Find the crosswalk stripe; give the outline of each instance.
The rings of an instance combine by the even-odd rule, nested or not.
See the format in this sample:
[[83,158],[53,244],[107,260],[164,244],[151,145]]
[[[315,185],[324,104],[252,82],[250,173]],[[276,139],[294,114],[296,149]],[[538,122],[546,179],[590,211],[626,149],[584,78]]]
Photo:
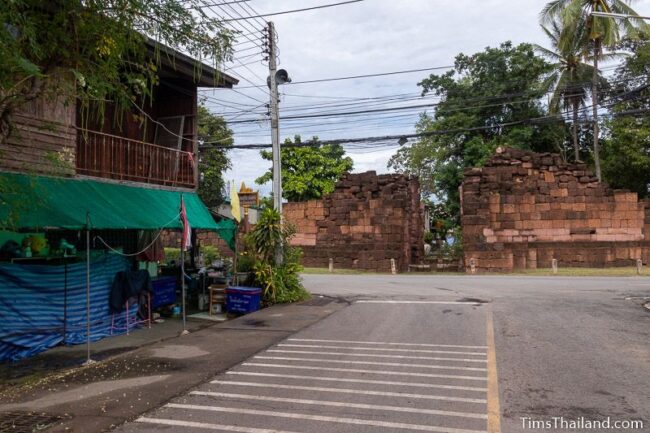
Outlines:
[[437,384],[428,384],[379,380],[356,379],[350,378],[326,377],[299,375],[294,375],[267,373],[234,371],[227,371],[226,375],[234,375],[278,378],[299,379],[319,381],[326,381],[350,383],[357,383],[383,385],[400,386],[405,386],[419,388],[430,388],[469,391],[487,392],[487,387],[473,387],[453,385]]
[[203,391],[191,391],[190,395],[217,397],[222,398],[273,402],[299,404],[316,406],[343,407],[359,409],[374,410],[409,413],[455,417],[482,419],[488,419],[486,414],[428,409],[383,405],[378,405],[344,402],[339,402],[324,400],[298,399],[280,397],[264,396]]
[[446,366],[423,364],[410,364],[383,362],[363,361],[341,360],[337,360],[317,358],[301,358],[287,357],[265,356],[258,355],[253,358],[257,359],[278,360],[295,361],[322,362],[352,364],[361,364],[385,366],[391,366],[413,368],[422,368],[439,369],[452,370],[475,371],[487,372],[487,368],[451,366]]
[[463,362],[486,363],[487,365],[487,359],[452,358],[440,357],[415,356],[401,355],[368,354],[332,352],[310,351],[287,350],[277,349],[269,349],[265,352],[279,353],[300,354],[309,354],[330,355],[356,357],[390,358],[393,359],[413,359],[422,360],[445,361]]
[[325,416],[274,411],[246,409],[226,407],[168,403],[165,407],[178,409],[195,410],[264,416],[306,420],[370,426],[410,430],[446,433],[485,433],[483,431],[453,428],[441,426],[414,424],[391,422],[352,418]]
[[234,386],[254,387],[259,388],[284,389],[336,393],[377,396],[394,397],[414,399],[436,400],[445,401],[459,402],[483,404],[487,404],[487,399],[470,398],[421,394],[395,392],[363,390],[344,388],[332,388],[294,385],[274,384],[251,382],[232,381],[212,380],[211,384]]
[[325,371],[332,371],[358,373],[364,373],[390,375],[437,378],[451,379],[470,380],[487,381],[487,377],[448,375],[439,374],[423,373],[401,372],[378,370],[351,369],[328,367],[304,366],[260,363],[245,362],[240,365],[247,366],[274,368],[299,369]]
[[337,340],[315,339],[289,338],[285,341],[309,342],[332,343],[358,344],[373,345],[407,346],[412,347],[429,347],[452,348],[482,349],[487,351],[487,346],[456,345],[438,344],[414,343],[385,342],[376,342],[349,340]]
[[437,350],[419,349],[410,349],[388,348],[355,347],[341,346],[316,345],[298,344],[288,344],[283,343],[276,345],[279,347],[287,347],[329,349],[357,350],[376,351],[404,352],[408,352],[446,354],[480,356],[486,357],[487,356],[486,352],[470,352],[448,351]]
[[219,424],[198,422],[167,419],[163,419],[144,417],[140,417],[134,421],[136,422],[179,427],[186,427],[213,430],[218,430],[241,433],[297,433],[299,432],[273,429],[258,428],[254,428]]

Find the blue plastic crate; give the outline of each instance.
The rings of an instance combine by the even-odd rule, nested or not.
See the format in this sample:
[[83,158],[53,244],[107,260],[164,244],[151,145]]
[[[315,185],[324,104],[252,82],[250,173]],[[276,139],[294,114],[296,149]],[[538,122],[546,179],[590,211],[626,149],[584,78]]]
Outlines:
[[176,277],[160,277],[152,280],[152,291],[153,291],[151,303],[153,309],[163,306],[172,304],[176,302],[176,290],[177,282]]
[[226,307],[228,312],[239,313],[250,313],[259,310],[261,301],[261,288],[245,287],[228,287],[226,290]]

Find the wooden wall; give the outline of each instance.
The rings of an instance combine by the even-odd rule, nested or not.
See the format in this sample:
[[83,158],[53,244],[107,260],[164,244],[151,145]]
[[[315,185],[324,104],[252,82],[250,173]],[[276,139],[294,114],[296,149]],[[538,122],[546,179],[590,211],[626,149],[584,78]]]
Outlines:
[[76,137],[77,133],[75,128],[76,116],[76,108],[74,102],[65,101],[61,96],[57,98],[45,96],[26,104],[14,115],[15,127],[6,143],[0,145],[0,169],[41,174],[74,175],[75,171]]

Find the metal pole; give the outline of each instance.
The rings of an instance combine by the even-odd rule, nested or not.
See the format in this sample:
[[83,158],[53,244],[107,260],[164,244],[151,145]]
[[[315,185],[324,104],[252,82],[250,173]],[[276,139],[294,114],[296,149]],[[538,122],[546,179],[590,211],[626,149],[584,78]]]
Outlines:
[[87,321],[86,325],[87,337],[86,335],[87,355],[87,359],[85,364],[90,364],[94,362],[90,356],[90,219],[89,212],[87,212],[86,219],[86,321]]
[[185,271],[185,254],[183,242],[182,243],[183,236],[181,236],[181,250],[180,254],[181,266],[181,271],[182,293],[182,318],[183,330],[181,335],[189,334],[186,327],[186,304],[185,300],[186,296]]
[[[277,68],[276,61],[276,55],[277,51],[275,43],[275,31],[273,22],[268,22],[269,54],[270,101],[270,109],[272,140],[273,184],[273,193],[274,209],[278,211],[282,221],[282,187],[281,164],[281,153],[279,129],[278,85],[276,77]],[[275,257],[275,261],[277,265],[282,264],[283,258],[283,246],[280,242],[276,248]]]
[[68,298],[67,275],[67,259],[65,251],[63,256],[64,266],[64,296],[63,327],[63,344],[66,345],[67,343],[67,310]]

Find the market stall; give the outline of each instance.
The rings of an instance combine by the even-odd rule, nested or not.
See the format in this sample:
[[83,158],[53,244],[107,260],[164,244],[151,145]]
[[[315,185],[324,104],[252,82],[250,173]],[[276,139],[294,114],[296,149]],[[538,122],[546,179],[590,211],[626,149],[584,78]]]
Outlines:
[[[218,226],[195,192],[157,189],[94,181],[87,179],[59,178],[2,173],[0,179],[3,186],[0,207],[0,221],[12,231],[4,231],[0,265],[0,314],[3,320],[0,324],[0,360],[24,358],[61,343],[80,344],[128,331],[128,314],[116,316],[110,309],[109,301],[118,273],[136,272],[139,268],[152,275],[153,304],[170,301],[170,278],[161,284],[156,276],[160,231],[164,229],[184,229],[183,221],[193,229],[218,230]],[[163,291],[163,300],[156,296],[156,287]],[[185,219],[181,218],[181,200],[184,204]],[[129,309],[138,308],[132,304]]]

